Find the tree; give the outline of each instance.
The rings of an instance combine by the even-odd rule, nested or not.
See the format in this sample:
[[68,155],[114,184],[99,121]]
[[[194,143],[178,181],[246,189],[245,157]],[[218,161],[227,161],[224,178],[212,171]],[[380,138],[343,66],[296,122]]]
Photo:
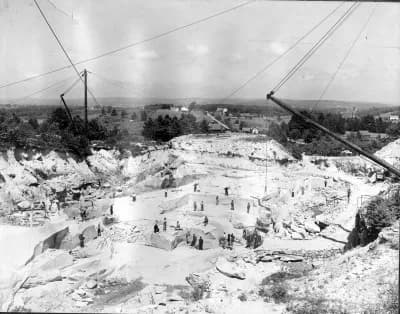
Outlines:
[[63,108],[59,107],[60,108],[56,108],[51,114],[48,120],[49,120],[50,125],[52,123],[57,123],[60,129],[66,129],[69,125],[70,123],[69,118],[67,114]]
[[269,136],[280,143],[284,144],[285,143],[287,142],[287,134],[285,129],[280,125],[274,122],[272,122],[269,126],[267,133],[268,137]]
[[199,128],[202,133],[208,133],[209,131],[209,127],[208,123],[206,119],[203,119],[200,123]]
[[140,113],[141,122],[142,121],[146,121],[147,119],[147,114],[145,110],[142,110]]
[[126,118],[127,114],[126,110],[123,109],[120,114],[122,119]]
[[154,139],[155,123],[152,119],[153,118],[148,118],[150,119],[147,119],[143,126],[143,128],[142,135],[147,138],[152,139]]
[[391,136],[400,136],[400,123],[392,123],[386,128],[385,133],[386,133]]
[[111,116],[117,116],[117,112],[115,108],[113,108],[111,112]]
[[111,114],[111,113],[113,109],[113,107],[111,106],[107,106],[107,113],[110,114]]
[[29,124],[31,125],[33,129],[37,130],[39,128],[39,124],[37,119],[35,118],[30,118],[28,121]]

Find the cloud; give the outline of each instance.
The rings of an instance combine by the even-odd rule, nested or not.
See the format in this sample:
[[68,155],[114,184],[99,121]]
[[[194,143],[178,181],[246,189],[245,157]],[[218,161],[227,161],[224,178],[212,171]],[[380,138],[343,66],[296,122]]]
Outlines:
[[269,51],[271,51],[275,54],[280,55],[284,53],[286,51],[287,47],[283,44],[279,42],[275,41],[271,42],[268,48],[269,48]]
[[135,52],[133,56],[131,57],[134,59],[140,59],[151,60],[158,59],[160,56],[153,50],[143,50]]
[[191,44],[186,47],[188,51],[192,53],[193,55],[199,57],[197,56],[202,56],[208,54],[209,50],[208,46],[201,44]]
[[242,54],[238,53],[234,53],[230,56],[229,60],[234,63],[236,63],[241,62],[244,58]]

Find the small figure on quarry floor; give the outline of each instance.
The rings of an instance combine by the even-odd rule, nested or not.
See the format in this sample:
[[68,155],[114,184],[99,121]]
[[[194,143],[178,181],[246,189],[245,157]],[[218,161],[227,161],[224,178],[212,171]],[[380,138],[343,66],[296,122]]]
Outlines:
[[166,217],[164,217],[163,226],[163,231],[166,232],[167,228],[167,222]]

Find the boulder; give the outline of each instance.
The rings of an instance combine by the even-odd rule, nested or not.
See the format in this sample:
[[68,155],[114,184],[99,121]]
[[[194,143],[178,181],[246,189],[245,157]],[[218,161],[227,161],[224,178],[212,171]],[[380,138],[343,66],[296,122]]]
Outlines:
[[378,236],[378,243],[385,243],[389,244],[391,248],[396,249],[400,248],[399,247],[399,222],[396,222],[393,226],[382,229]]
[[116,222],[116,218],[112,216],[105,216],[103,219],[103,224],[104,226],[112,224]]
[[256,225],[257,229],[258,229],[264,232],[268,232],[270,228],[271,222],[271,218],[269,217],[258,217],[256,221]]
[[81,233],[84,235],[85,239],[85,243],[96,238],[97,238],[97,228],[95,225],[91,225],[80,231],[78,230],[73,232],[69,232],[62,240],[60,245],[59,248],[65,250],[71,250],[79,246],[80,245],[79,234]]
[[220,272],[226,276],[237,279],[244,280],[246,277],[245,273],[242,271],[240,269],[235,263],[231,263],[226,260],[227,259],[219,258],[216,263],[216,269]]
[[262,257],[258,260],[261,262],[272,262],[272,261],[277,259],[277,257],[273,256],[269,256],[267,255]]
[[285,262],[299,262],[303,261],[303,257],[302,256],[292,255],[283,255],[285,256],[280,256],[280,261]]
[[296,232],[294,232],[291,234],[291,238],[294,240],[303,240],[304,238],[302,235]]
[[305,230],[310,233],[319,233],[321,231],[319,226],[313,221],[311,220],[307,220],[306,222],[305,220],[304,226]]
[[17,204],[17,207],[21,210],[27,210],[31,208],[32,207],[32,203],[26,200],[22,201]]
[[91,279],[92,280],[90,280],[86,283],[86,287],[89,289],[93,289],[97,287],[97,283],[96,281]]
[[199,288],[203,290],[204,291],[208,291],[210,287],[211,284],[209,279],[205,276],[207,275],[202,275],[194,273],[192,273],[184,279],[189,283],[189,285],[196,289],[197,288]]
[[167,250],[172,250],[176,248],[179,243],[185,241],[185,236],[184,232],[180,232],[172,234],[165,232],[161,232],[159,233],[151,233],[148,237],[147,241],[147,245]]

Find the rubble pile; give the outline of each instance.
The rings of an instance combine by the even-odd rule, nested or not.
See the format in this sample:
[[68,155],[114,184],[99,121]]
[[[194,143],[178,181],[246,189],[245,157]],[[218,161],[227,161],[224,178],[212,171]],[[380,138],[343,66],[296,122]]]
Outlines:
[[266,156],[270,160],[295,160],[281,144],[264,136],[259,135],[260,138],[255,139],[254,136],[250,136],[245,134],[230,134],[228,142],[226,136],[218,136],[208,140],[202,136],[190,135],[183,136],[172,140],[173,149],[178,149],[198,152],[203,153],[210,153],[228,157],[244,157],[265,160]]

